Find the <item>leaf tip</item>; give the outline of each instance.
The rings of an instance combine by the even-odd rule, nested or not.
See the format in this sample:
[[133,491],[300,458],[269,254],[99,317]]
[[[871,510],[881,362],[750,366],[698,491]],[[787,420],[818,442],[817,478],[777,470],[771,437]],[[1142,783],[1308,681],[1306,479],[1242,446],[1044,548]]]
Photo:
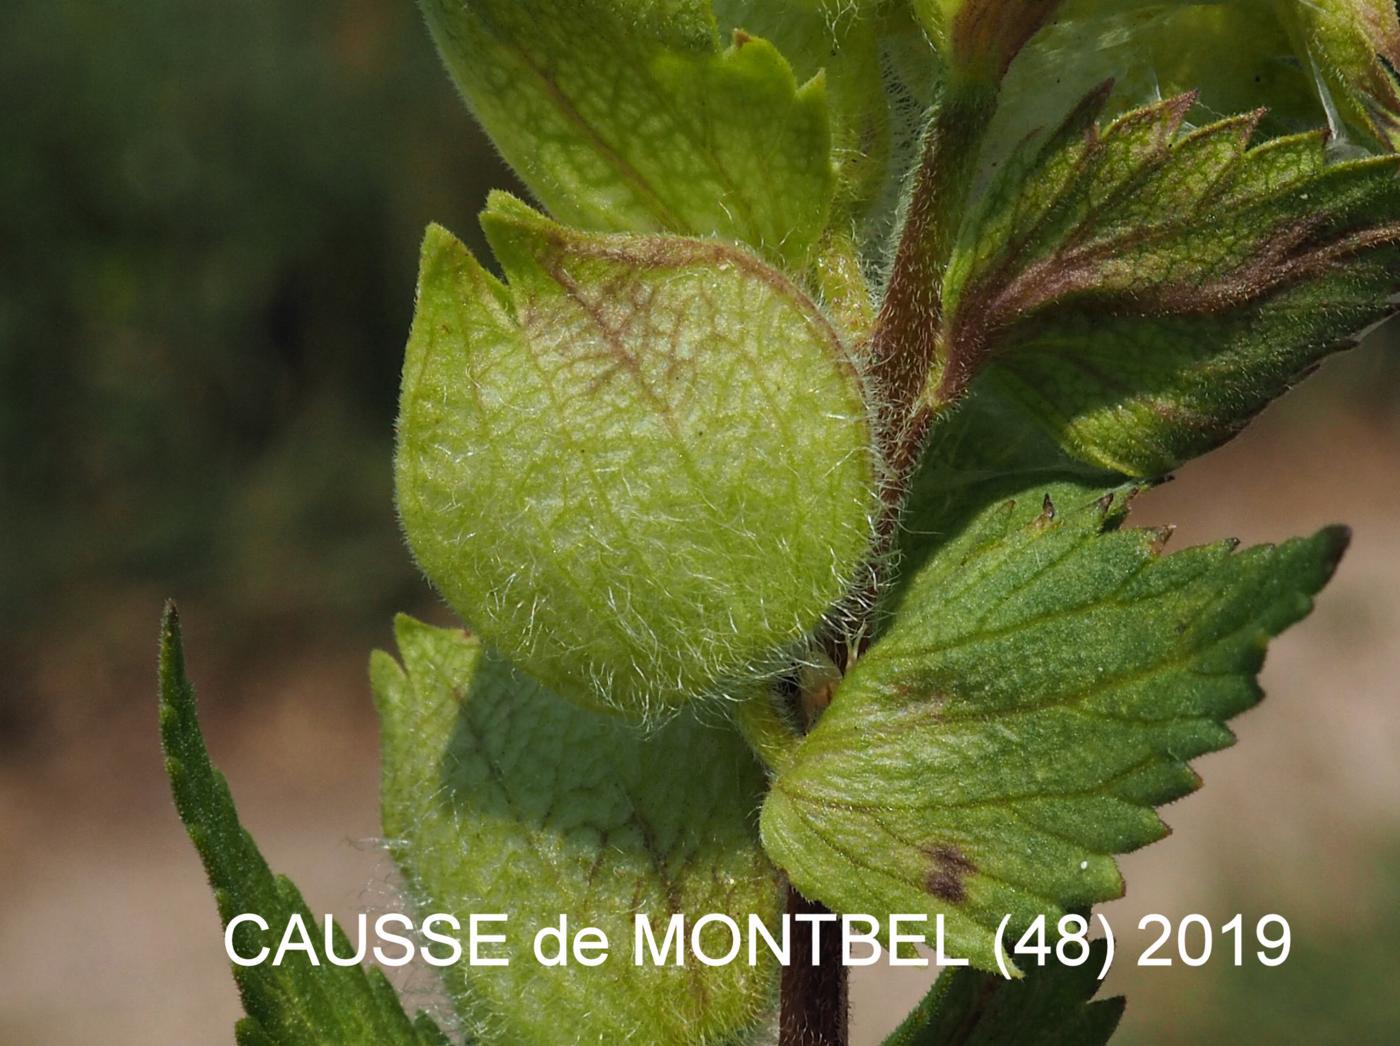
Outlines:
[[[436,288],[444,286],[458,287],[483,279],[489,284],[494,282],[477,261],[465,243],[443,225],[434,222],[427,225],[420,249],[417,289],[417,299],[419,303]],[[409,354],[413,354],[411,337]]]
[[423,249],[425,253],[431,250],[439,250],[450,244],[459,242],[453,233],[440,223],[433,221],[428,224],[425,230],[423,241]]
[[162,609],[159,639],[157,674],[158,720],[163,748],[168,752],[177,741],[182,715],[193,710],[193,691],[187,680],[183,652],[181,625],[177,606],[173,600],[167,598]]
[[1334,574],[1347,550],[1349,549],[1353,534],[1352,529],[1345,525],[1333,525],[1325,528],[1318,535],[1323,548],[1326,576],[1328,580]]
[[178,608],[173,599],[167,598],[163,605],[160,622],[159,643],[162,690],[166,688],[166,677],[169,672],[180,668],[182,659],[182,639],[181,626]]
[[468,250],[460,240],[444,226],[436,222],[431,222],[426,228],[420,250],[420,282],[439,265],[459,257]]
[[503,235],[515,238],[523,236],[535,239],[545,236],[558,239],[565,230],[543,213],[512,193],[497,189],[489,192],[486,206],[479,215],[480,225],[495,249],[497,236]]

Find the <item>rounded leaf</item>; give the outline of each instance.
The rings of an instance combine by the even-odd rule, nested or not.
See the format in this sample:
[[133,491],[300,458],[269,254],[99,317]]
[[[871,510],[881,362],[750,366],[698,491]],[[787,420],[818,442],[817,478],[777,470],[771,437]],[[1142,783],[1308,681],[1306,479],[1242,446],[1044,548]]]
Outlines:
[[850,588],[867,556],[878,506],[875,458],[858,375],[832,327],[801,291],[747,252],[710,242],[669,237],[602,236],[566,231],[508,197],[497,197],[482,221],[510,282],[497,282],[446,232],[431,229],[425,244],[417,314],[404,369],[398,459],[398,502],[407,536],[422,567],[457,612],[521,667],[569,698],[637,714],[666,710],[701,692],[728,690],[781,663],[777,655],[810,633]]

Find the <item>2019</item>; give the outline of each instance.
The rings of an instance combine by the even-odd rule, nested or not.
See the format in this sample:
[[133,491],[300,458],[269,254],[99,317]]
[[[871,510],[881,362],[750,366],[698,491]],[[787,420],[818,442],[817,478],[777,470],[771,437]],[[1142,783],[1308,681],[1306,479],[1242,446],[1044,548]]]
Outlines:
[[[1175,923],[1165,915],[1153,913],[1139,919],[1138,931],[1161,930],[1136,960],[1139,966],[1172,966],[1178,961],[1193,968],[1205,965],[1215,952],[1216,938],[1228,939],[1233,965],[1242,967],[1246,960],[1246,922],[1241,913],[1215,928],[1207,917],[1192,912]],[[1094,916],[1103,933],[1103,948],[1091,947],[1089,918],[1077,913],[1068,913],[1056,921],[1054,940],[1048,940],[1047,919],[1042,915],[1033,920],[1011,948],[1010,958],[1029,960],[1025,965],[1044,966],[1053,961],[1072,968],[1094,960],[1099,964],[1099,980],[1107,976],[1115,956],[1115,935],[1110,922],[1101,912]],[[1282,965],[1291,951],[1291,927],[1285,917],[1271,912],[1254,921],[1255,960],[1270,968]],[[1162,954],[1174,944],[1175,955]]]

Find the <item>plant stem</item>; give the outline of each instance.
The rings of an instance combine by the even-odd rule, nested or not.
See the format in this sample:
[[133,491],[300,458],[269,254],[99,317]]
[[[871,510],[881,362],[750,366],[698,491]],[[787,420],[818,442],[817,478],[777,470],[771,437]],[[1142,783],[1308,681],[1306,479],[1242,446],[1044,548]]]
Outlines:
[[[906,485],[919,455],[929,416],[920,401],[934,368],[944,366],[938,355],[942,316],[941,282],[954,246],[973,178],[984,130],[997,104],[996,83],[954,79],[945,85],[930,115],[921,159],[908,196],[900,238],[885,295],[871,334],[872,373],[888,425],[882,441],[895,480],[887,489],[887,526],[892,533]],[[824,933],[815,955],[810,932],[795,935],[792,960],[782,971],[779,1046],[846,1046],[848,1039],[848,975],[842,962],[839,933]],[[744,726],[752,744],[767,760],[775,746],[768,716],[775,712],[750,703]],[[788,887],[787,915],[832,913]]]
[[[811,934],[807,932],[794,933],[791,962],[782,969],[779,1046],[848,1046],[848,972],[842,962],[839,935],[829,929],[820,938],[820,950],[813,954]],[[808,900],[794,888],[789,887],[786,907],[789,917],[801,914],[832,914],[826,907]]]
[[944,364],[939,352],[943,318],[942,281],[956,241],[985,129],[996,107],[996,84],[954,80],[944,85],[930,115],[921,158],[906,201],[903,226],[871,343],[872,372],[889,421],[885,450],[894,478],[891,495],[897,505],[918,456],[929,417],[919,401],[930,380]]
[[[928,418],[919,403],[937,358],[942,313],[941,282],[957,236],[986,123],[996,107],[996,85],[954,81],[946,85],[931,114],[920,161],[908,198],[900,239],[885,295],[871,337],[872,374],[891,425],[883,439],[895,480],[889,488],[887,522],[891,533],[906,484],[916,462]],[[779,1046],[846,1046],[848,1039],[848,975],[841,958],[839,934],[823,933],[816,955],[809,932],[795,936],[792,960],[782,971]],[[776,713],[750,703],[744,726],[751,742],[768,760],[774,737],[766,717]],[[832,913],[789,886],[787,915]]]

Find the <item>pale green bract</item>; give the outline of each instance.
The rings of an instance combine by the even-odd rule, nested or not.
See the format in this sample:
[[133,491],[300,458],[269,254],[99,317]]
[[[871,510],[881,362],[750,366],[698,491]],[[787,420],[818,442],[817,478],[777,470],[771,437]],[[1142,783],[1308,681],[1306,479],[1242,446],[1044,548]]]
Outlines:
[[721,43],[707,0],[421,0],[443,58],[472,110],[525,183],[560,221],[594,230],[712,235],[749,244],[774,261],[801,268],[825,227],[835,187],[830,119],[821,75],[799,86],[787,61],[765,40],[743,36]]
[[[777,966],[765,950],[751,967],[746,952],[731,964],[710,967],[687,953],[685,966],[633,963],[634,914],[649,914],[659,945],[673,913],[686,915],[686,949],[692,922],[707,913],[726,913],[746,929],[750,912],[761,917],[774,935],[782,895],[777,875],[760,847],[753,817],[764,786],[763,772],[733,731],[683,715],[647,737],[616,718],[597,715],[558,699],[461,631],[437,629],[400,616],[395,626],[403,667],[383,652],[375,653],[370,669],[382,724],[384,829],[411,896],[422,912],[456,913],[465,928],[472,913],[506,913],[509,923],[483,924],[483,931],[506,935],[507,943],[482,945],[483,957],[510,959],[510,966],[458,965],[445,971],[448,989],[469,1031],[486,1043],[534,1046],[642,1041],[660,1046],[749,1042],[763,1028],[775,1002]],[[610,945],[604,965],[541,966],[532,951],[535,931],[557,923],[567,913],[571,934],[591,925],[605,931]],[[707,955],[722,956],[731,944],[731,934],[712,924],[699,937]]]
[[808,82],[819,76],[824,78],[831,128],[831,147],[836,176],[836,205],[833,220],[844,213],[860,211],[882,187],[890,150],[890,125],[883,70],[881,0],[714,0],[713,5],[721,34],[741,33],[769,40],[788,61],[800,82]]
[[1229,542],[1162,556],[1165,530],[1114,530],[1125,511],[1122,490],[1102,496],[1086,486],[1052,504],[1035,483],[1017,498],[988,509],[925,561],[893,607],[889,629],[849,672],[828,709],[779,774],[765,802],[761,822],[765,848],[804,894],[844,912],[917,913],[945,917],[947,948],[983,970],[996,970],[993,939],[1003,915],[1016,927],[1121,895],[1122,881],[1112,856],[1157,840],[1167,831],[1153,809],[1199,786],[1186,760],[1233,743],[1224,721],[1258,702],[1256,678],[1269,637],[1306,615],[1346,544],[1341,530],[1237,553]]
[[1089,463],[1132,476],[1157,476],[1224,442],[1324,356],[1395,309],[1387,300],[1400,288],[1400,158],[1391,156],[1328,164],[1322,132],[1277,139],[1249,148],[1258,115],[1237,116],[1188,132],[1181,125],[1194,100],[1190,94],[1124,115],[1100,131],[1095,120],[1105,96],[1101,91],[1087,99],[1055,133],[1017,153],[965,223],[944,282],[944,307],[950,314],[933,401],[955,400],[976,380],[988,384],[1051,432],[1069,452]]
[[576,700],[633,714],[662,713],[703,692],[736,696],[783,662],[857,582],[867,558],[878,504],[875,457],[859,378],[839,338],[817,308],[780,274],[741,249],[691,239],[588,235],[558,227],[511,198],[497,195],[482,221],[510,284],[496,282],[451,235],[434,228],[425,242],[417,312],[404,370],[398,449],[398,503],[406,532],[421,567],[470,625],[548,687]]

